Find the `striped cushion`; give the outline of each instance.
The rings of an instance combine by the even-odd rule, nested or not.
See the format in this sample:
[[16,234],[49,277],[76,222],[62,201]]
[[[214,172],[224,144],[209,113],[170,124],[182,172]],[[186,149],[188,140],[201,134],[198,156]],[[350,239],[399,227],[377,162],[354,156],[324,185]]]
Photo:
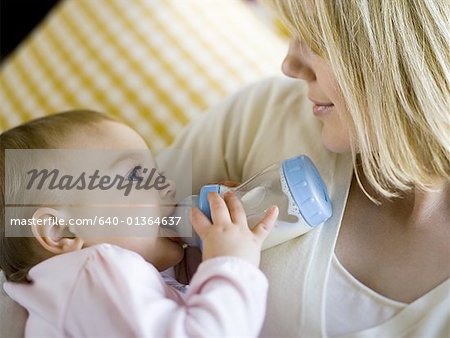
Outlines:
[[3,64],[0,70],[0,129],[3,130],[35,117],[69,109],[86,108],[107,112],[122,119],[141,134],[153,149],[160,149],[170,143],[182,127],[202,112],[205,108],[246,84],[265,76],[279,73],[280,65],[287,43],[256,17],[246,4],[239,0],[65,0],[60,3],[41,24]]

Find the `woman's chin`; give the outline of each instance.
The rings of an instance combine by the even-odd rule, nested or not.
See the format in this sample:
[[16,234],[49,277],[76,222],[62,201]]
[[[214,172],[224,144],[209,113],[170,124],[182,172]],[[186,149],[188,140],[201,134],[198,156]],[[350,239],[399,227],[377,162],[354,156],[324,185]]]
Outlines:
[[348,137],[345,136],[347,135],[343,135],[338,132],[333,131],[328,133],[324,126],[322,130],[322,141],[324,146],[330,151],[334,153],[346,153],[350,151],[351,151],[351,149]]

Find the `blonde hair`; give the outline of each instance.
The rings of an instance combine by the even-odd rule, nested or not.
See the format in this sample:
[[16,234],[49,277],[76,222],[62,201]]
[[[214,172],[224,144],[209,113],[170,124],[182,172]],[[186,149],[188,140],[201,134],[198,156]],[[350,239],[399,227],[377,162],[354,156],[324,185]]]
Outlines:
[[[110,117],[101,113],[85,110],[76,110],[60,113],[36,119],[4,132],[0,136],[0,200],[1,204],[0,213],[0,268],[4,273],[7,280],[22,283],[29,282],[27,276],[29,269],[52,255],[45,251],[34,237],[7,237],[5,219],[5,195],[14,196],[20,192],[16,189],[22,185],[19,181],[8,185],[9,188],[16,191],[6,191],[5,177],[15,177],[20,180],[22,176],[6,175],[6,170],[14,170],[14,163],[5,168],[5,149],[55,149],[60,148],[62,142],[80,128],[90,128],[102,121],[116,121]],[[25,218],[31,215],[21,215],[16,218]],[[19,214],[22,208],[15,208]]]
[[300,38],[317,54],[329,62],[342,91],[349,116],[344,117],[354,131],[354,138],[351,142],[354,168],[361,187],[365,191],[358,176],[359,166],[371,186],[385,199],[400,196],[399,192],[407,191],[414,187],[427,191],[437,181],[450,179],[450,2],[446,0],[423,0],[405,1],[383,0],[265,0],[278,11],[291,34]]

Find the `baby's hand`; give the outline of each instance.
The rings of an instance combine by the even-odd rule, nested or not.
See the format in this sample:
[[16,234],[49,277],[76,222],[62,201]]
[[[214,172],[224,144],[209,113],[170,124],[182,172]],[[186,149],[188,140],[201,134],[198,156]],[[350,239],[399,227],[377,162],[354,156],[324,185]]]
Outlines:
[[231,192],[227,192],[223,200],[218,193],[213,192],[208,194],[208,200],[210,205],[212,222],[197,208],[194,208],[192,212],[192,223],[195,230],[203,241],[203,260],[219,256],[235,256],[243,258],[257,266],[259,266],[261,245],[273,227],[278,215],[278,208],[275,206],[269,208],[262,220],[251,229],[248,227],[246,215],[243,207],[239,199]]

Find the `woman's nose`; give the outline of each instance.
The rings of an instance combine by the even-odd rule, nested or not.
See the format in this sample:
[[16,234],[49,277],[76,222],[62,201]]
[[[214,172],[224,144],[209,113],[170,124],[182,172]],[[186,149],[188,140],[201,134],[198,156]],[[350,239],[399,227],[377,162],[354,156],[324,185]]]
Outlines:
[[282,72],[289,77],[302,79],[308,82],[312,82],[316,79],[315,74],[312,68],[308,66],[307,57],[303,49],[298,43],[291,41],[289,49],[287,54],[283,61],[282,66]]

